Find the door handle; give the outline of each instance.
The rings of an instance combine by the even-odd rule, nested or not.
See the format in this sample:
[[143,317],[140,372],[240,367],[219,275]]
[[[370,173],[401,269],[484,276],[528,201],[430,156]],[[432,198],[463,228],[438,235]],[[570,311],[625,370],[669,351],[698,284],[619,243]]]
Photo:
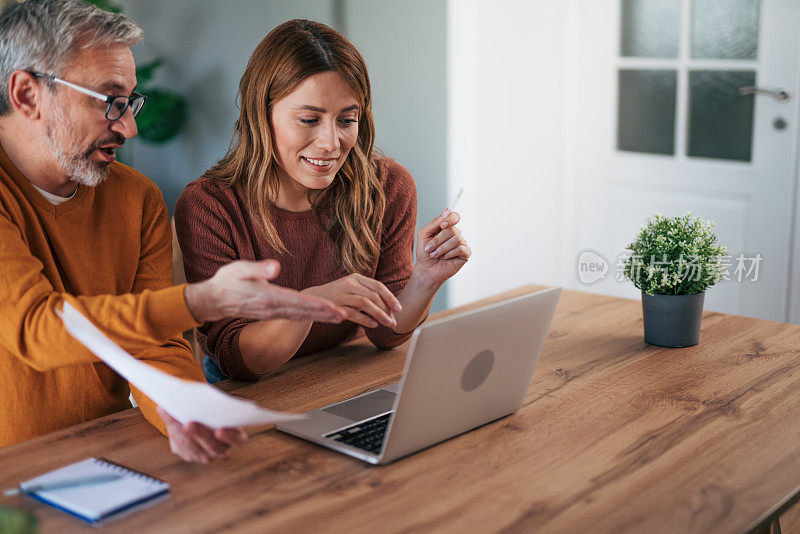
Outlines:
[[738,89],[739,95],[743,96],[748,95],[762,95],[771,97],[779,101],[784,101],[789,99],[790,97],[789,93],[781,89],[771,89],[761,88],[754,86],[743,86]]

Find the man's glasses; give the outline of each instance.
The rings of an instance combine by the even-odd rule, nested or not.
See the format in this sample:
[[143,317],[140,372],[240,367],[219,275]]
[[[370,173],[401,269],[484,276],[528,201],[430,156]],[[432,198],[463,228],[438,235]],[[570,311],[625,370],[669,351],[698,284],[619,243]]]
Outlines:
[[37,77],[46,78],[55,83],[62,84],[85,94],[106,102],[108,106],[105,114],[105,118],[111,121],[115,121],[121,118],[129,106],[134,118],[142,108],[147,98],[146,96],[133,92],[128,96],[107,96],[89,89],[64,80],[54,76],[41,73],[31,72],[32,75]]

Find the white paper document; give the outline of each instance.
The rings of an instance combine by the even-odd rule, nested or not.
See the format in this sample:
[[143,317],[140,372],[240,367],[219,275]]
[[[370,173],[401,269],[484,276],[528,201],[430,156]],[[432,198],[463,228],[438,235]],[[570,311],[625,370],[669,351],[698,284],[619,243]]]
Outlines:
[[182,424],[197,422],[213,428],[246,426],[299,419],[305,416],[267,410],[252,402],[232,396],[206,383],[188,381],[170,375],[130,355],[93,325],[90,321],[66,301],[60,315],[67,331],[119,374]]

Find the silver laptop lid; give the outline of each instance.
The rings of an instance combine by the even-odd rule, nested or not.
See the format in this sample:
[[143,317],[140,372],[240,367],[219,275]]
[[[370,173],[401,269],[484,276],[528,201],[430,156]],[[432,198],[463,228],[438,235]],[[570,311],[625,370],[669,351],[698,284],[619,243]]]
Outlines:
[[415,331],[395,404],[395,412],[389,427],[379,461],[384,464],[514,412],[521,406],[527,392],[561,293],[561,287],[526,295],[424,324]]

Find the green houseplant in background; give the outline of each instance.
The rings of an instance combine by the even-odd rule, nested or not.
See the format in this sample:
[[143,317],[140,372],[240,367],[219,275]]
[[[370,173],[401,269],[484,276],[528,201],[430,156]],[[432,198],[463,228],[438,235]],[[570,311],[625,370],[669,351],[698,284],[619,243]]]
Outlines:
[[[147,102],[136,118],[138,130],[138,137],[145,141],[157,144],[165,143],[178,135],[184,128],[187,116],[187,103],[185,97],[177,92],[162,88],[148,86],[154,75],[163,63],[163,59],[158,58],[137,68],[136,72],[137,80],[137,92],[147,96]],[[84,0],[85,2],[115,13],[122,13],[122,7],[109,0]]]
[[633,242],[627,247],[633,254],[624,262],[623,273],[642,293],[642,299],[645,340],[652,344],[669,347],[683,347],[696,345],[699,339],[705,291],[722,279],[725,269],[723,258],[726,253],[725,247],[717,245],[717,236],[710,230],[714,224],[688,214],[678,217],[669,217],[658,215],[648,219]]

